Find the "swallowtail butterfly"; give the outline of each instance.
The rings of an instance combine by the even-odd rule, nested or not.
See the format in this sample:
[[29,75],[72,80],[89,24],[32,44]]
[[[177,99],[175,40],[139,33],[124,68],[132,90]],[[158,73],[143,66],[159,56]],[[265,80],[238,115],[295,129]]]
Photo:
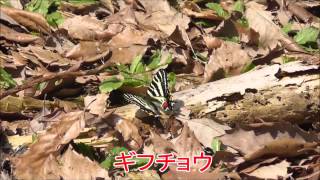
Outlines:
[[172,112],[172,107],[173,103],[171,100],[171,98],[168,85],[168,79],[166,71],[164,69],[160,69],[154,76],[152,81],[147,91],[147,95],[146,97],[142,97],[135,95],[127,93],[124,94],[124,99],[130,103],[138,105],[140,108],[142,110],[157,117],[161,115],[161,114],[170,115]]

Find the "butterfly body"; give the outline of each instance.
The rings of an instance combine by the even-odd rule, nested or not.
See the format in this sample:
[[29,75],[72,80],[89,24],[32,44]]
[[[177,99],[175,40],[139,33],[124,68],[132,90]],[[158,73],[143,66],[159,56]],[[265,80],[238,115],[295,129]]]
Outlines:
[[172,114],[172,107],[173,101],[172,103],[170,93],[169,91],[167,74],[165,70],[164,69],[160,69],[155,75],[147,91],[147,96],[143,97],[131,94],[128,93],[124,94],[124,98],[130,103],[138,105],[140,109],[152,115],[157,117],[162,115],[169,116]]

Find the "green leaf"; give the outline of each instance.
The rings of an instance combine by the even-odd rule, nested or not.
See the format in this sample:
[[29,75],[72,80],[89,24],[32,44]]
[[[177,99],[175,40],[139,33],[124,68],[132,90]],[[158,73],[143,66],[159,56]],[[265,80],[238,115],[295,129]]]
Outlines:
[[123,73],[126,73],[130,74],[130,69],[128,68],[129,67],[123,64],[118,64],[116,65],[119,71]]
[[213,138],[211,145],[211,147],[214,153],[216,153],[216,152],[221,150],[221,141],[219,139],[215,138]]
[[98,0],[68,0],[69,3],[76,4],[93,4],[98,3]]
[[33,144],[38,141],[38,134],[34,133],[32,135],[32,144]]
[[245,8],[243,0],[240,0],[236,1],[233,7],[234,11],[238,11],[239,12],[244,13],[244,8]]
[[143,79],[136,78],[132,77],[125,77],[124,82],[123,84],[127,86],[135,87],[147,85],[148,83],[148,81],[146,81]]
[[312,27],[309,27],[305,28],[301,30],[294,36],[294,39],[298,44],[303,45],[304,45],[308,43],[315,43],[319,35],[320,30],[316,28]]
[[173,62],[172,54],[169,54],[166,61],[166,64],[169,64]]
[[99,88],[100,92],[104,93],[108,92],[112,92],[110,91],[120,88],[123,84],[124,81],[116,77],[112,77],[108,79],[107,79],[100,84]]
[[200,20],[194,23],[197,25],[200,26],[207,28],[210,27],[213,27],[215,25],[212,21],[206,20]]
[[207,3],[206,6],[207,7],[213,10],[217,13],[217,15],[225,19],[228,19],[230,16],[230,14],[222,8],[220,4],[216,3]]
[[93,147],[83,143],[76,143],[74,146],[75,150],[79,153],[80,153],[85,156],[91,158],[89,159],[94,160],[96,159],[95,152],[94,148]]
[[36,89],[40,91],[44,90],[44,89],[48,84],[48,82],[43,82],[39,83],[36,87]]
[[36,12],[42,14],[44,16],[46,16],[48,12],[49,7],[52,5],[54,1],[44,0],[32,0],[27,4],[25,9],[32,12]]
[[9,73],[7,73],[1,66],[0,68],[0,87],[1,89],[5,89],[13,87],[15,87],[17,84]]
[[146,66],[150,69],[154,69],[158,68],[161,60],[161,52],[162,51],[158,50],[151,56],[150,60],[151,58],[151,62]]
[[114,161],[114,157],[107,157],[104,161],[100,163],[100,166],[108,170],[112,168],[113,166]]
[[297,60],[293,57],[283,56],[281,57],[283,64],[291,62]]
[[287,34],[292,30],[292,25],[294,24],[290,23],[288,23],[282,27],[282,31]]
[[144,68],[145,69],[143,64],[142,61],[142,55],[139,55],[135,57],[131,64],[130,68],[130,72],[133,73],[140,73],[144,72]]
[[48,14],[46,17],[47,21],[50,25],[55,26],[62,24],[64,21],[64,19],[61,13],[59,12],[55,12]]
[[176,77],[175,73],[171,72],[168,74],[169,88],[172,89],[173,89],[176,83]]
[[249,71],[253,69],[254,67],[255,69],[255,65],[252,63],[248,63],[250,64],[246,64],[246,65],[241,71],[241,73],[244,73]]
[[128,153],[128,149],[127,149],[124,147],[114,147],[107,155],[106,159],[102,162],[100,164],[103,168],[108,169],[109,169],[113,168],[113,164],[115,161],[115,156],[119,155],[122,152]]
[[234,36],[230,37],[220,37],[218,38],[222,39],[226,41],[229,41],[237,43],[240,43],[240,39],[239,36]]
[[247,19],[244,17],[243,17],[237,20],[238,25],[239,24],[243,27],[248,28],[249,27],[249,23]]
[[8,7],[12,7],[12,6],[9,0],[0,0],[0,5],[7,6]]

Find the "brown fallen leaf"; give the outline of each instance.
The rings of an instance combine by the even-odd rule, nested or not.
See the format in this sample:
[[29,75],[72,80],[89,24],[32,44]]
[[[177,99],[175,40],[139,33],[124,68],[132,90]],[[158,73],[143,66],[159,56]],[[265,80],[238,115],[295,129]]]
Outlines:
[[87,16],[75,16],[71,18],[66,19],[59,27],[67,30],[69,35],[73,38],[75,39],[84,40],[108,40],[118,32],[113,32],[108,30],[107,26],[101,21],[95,18],[85,15]]
[[162,179],[165,180],[186,180],[184,179],[191,180],[200,180],[198,179],[205,180],[223,180],[227,178],[228,177],[228,173],[224,172],[219,168],[217,168],[210,172],[207,171],[203,173],[197,172],[199,171],[184,172],[178,171],[174,168],[170,168],[170,170],[166,173],[162,175]]
[[63,1],[60,3],[59,10],[64,11],[71,12],[75,14],[87,14],[91,11],[98,8],[99,4],[97,3],[70,3],[66,1]]
[[128,178],[138,180],[148,179],[157,180],[161,180],[160,176],[157,172],[156,170],[144,170],[146,171],[138,172],[140,171],[136,172],[129,172],[128,174]]
[[143,6],[146,12],[135,12],[136,18],[138,23],[143,27],[149,29],[158,31],[162,31],[166,35],[168,36],[172,34],[177,26],[179,26],[179,28],[184,29],[184,30],[188,28],[188,23],[190,22],[190,18],[178,12],[173,8],[170,5],[168,1],[164,0],[139,0],[139,1]]
[[35,41],[39,39],[39,37],[32,35],[24,33],[21,33],[14,30],[2,24],[0,24],[0,37],[2,37],[8,40],[20,43],[30,43]]
[[[174,143],[174,148],[176,152],[179,157],[189,157],[191,158],[196,155],[200,155],[200,154],[202,150],[202,146],[199,141],[196,137],[194,133],[189,127],[187,123],[184,123],[184,126],[181,133],[177,138],[172,140]],[[197,169],[195,168],[203,167],[203,166],[205,162],[200,163],[194,164],[190,167]]]
[[263,125],[259,127],[252,128],[248,127],[238,127],[232,130],[226,134],[219,138],[223,144],[230,146],[241,152],[244,156],[246,160],[253,160],[263,156],[271,156],[290,157],[298,155],[310,151],[310,148],[316,147],[319,141],[317,136],[313,134],[305,132],[296,126],[292,125],[288,123],[277,123],[270,125]]
[[137,150],[141,148],[143,144],[143,141],[139,133],[137,126],[130,121],[129,120],[121,119],[116,124],[115,129],[121,133],[124,139],[124,141],[128,142],[128,144],[132,149]]
[[266,179],[277,179],[281,178],[279,177],[286,178],[289,176],[288,172],[288,168],[290,165],[290,163],[285,160],[275,164],[267,165],[260,167],[252,172],[248,173],[249,176],[257,178]]
[[49,34],[51,30],[49,25],[44,17],[40,14],[26,11],[8,7],[4,6],[0,6],[0,11],[1,11],[9,16],[17,22],[22,25],[29,29],[39,32],[39,31],[44,33]]
[[220,39],[216,37],[204,36],[203,35],[203,39],[206,44],[207,48],[210,49],[214,49],[219,48],[222,44],[223,41]]
[[109,43],[108,42],[111,52],[112,50],[112,55],[109,61],[114,62],[125,64],[131,63],[131,62],[134,58],[135,57],[139,55],[144,54],[148,46],[148,41],[149,39],[153,39],[155,40],[159,38],[159,33],[154,31],[148,30],[140,30],[135,28],[128,25],[121,33],[119,33],[112,38]]
[[155,152],[152,154],[160,154],[169,153],[175,151],[175,148],[172,142],[166,140],[156,133],[152,131],[150,131],[151,135],[150,137],[153,147],[152,146],[153,150],[151,151]]
[[201,9],[195,2],[189,1],[185,1],[182,6],[182,12],[187,15],[195,18],[199,18],[213,20],[223,20],[223,18],[219,16],[214,12],[216,11],[210,10],[201,10]]
[[192,46],[189,38],[188,35],[184,29],[180,29],[179,26],[176,26],[175,30],[173,32],[169,37],[169,39],[170,39],[176,43],[183,47],[187,47],[192,48]]
[[22,179],[46,179],[54,177],[59,179],[59,174],[54,174],[54,172],[47,171],[51,164],[59,154],[59,152],[65,145],[78,136],[85,125],[84,119],[84,115],[82,111],[77,111],[75,112],[71,112],[57,117],[58,122],[54,124],[47,130],[45,134],[39,136],[38,140],[33,144],[31,145],[29,150],[25,153],[15,159],[14,162],[16,169],[15,174],[17,178]]
[[215,80],[222,78],[225,74],[230,75],[235,75],[240,74],[242,70],[247,64],[251,63],[251,60],[246,51],[243,50],[239,44],[231,42],[226,41],[224,42],[223,42],[220,48],[216,49],[210,57],[209,61],[205,68],[204,78],[204,82],[208,82],[214,79]]
[[306,23],[310,23],[313,22],[318,23],[320,22],[319,18],[315,16],[311,13],[305,9],[305,8],[294,2],[288,2],[287,7],[290,12],[294,15],[300,19],[304,22]]
[[98,94],[94,96],[86,96],[84,99],[84,106],[88,109],[91,114],[94,114],[100,116],[104,114],[107,106],[107,100],[109,96],[108,94]]
[[219,136],[224,135],[226,130],[230,130],[230,127],[225,125],[222,125],[218,123],[211,119],[208,119],[204,118],[202,119],[195,119],[187,120],[189,128],[193,131],[197,139],[206,147],[211,147],[212,139]]
[[283,35],[279,27],[274,24],[273,20],[273,16],[272,16],[270,11],[266,11],[264,6],[253,1],[249,1],[251,2],[246,3],[246,7],[245,16],[247,18],[249,25],[249,27],[253,29],[254,31],[259,33],[259,53],[264,54],[268,54],[270,50],[272,50],[276,48],[278,44],[279,39],[283,38]]
[[109,49],[106,44],[100,42],[92,41],[80,41],[80,43],[73,47],[67,52],[66,51],[65,57],[72,58],[70,59],[82,60],[85,62],[93,62],[105,57],[110,53]]
[[61,56],[61,55],[50,50],[44,49],[43,47],[37,46],[33,46],[29,45],[28,47],[18,49],[21,50],[18,52],[22,53],[26,53],[29,55],[35,56],[38,59],[42,62],[46,64],[54,66],[54,65],[61,66],[66,66],[72,64],[73,64],[71,60],[68,59]]
[[57,158],[56,162],[55,162],[53,167],[52,165],[48,171],[53,173],[53,174],[57,175],[58,178],[69,179],[81,180],[88,179],[86,180],[93,179],[104,179],[106,180],[111,179],[108,174],[108,172],[97,163],[82,155],[76,152],[69,146],[65,153],[64,151],[62,156]]

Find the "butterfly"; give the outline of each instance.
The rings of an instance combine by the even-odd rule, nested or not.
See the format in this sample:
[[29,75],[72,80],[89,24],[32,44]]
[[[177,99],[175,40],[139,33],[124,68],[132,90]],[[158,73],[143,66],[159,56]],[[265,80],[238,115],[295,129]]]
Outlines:
[[148,88],[147,92],[147,96],[143,97],[132,94],[126,93],[124,95],[124,99],[130,103],[135,104],[140,107],[140,109],[146,112],[147,113],[157,117],[164,114],[165,115],[170,115],[172,112],[173,102],[171,99],[171,97],[168,84],[168,77],[167,73],[164,69],[160,69],[154,76],[150,85]]

